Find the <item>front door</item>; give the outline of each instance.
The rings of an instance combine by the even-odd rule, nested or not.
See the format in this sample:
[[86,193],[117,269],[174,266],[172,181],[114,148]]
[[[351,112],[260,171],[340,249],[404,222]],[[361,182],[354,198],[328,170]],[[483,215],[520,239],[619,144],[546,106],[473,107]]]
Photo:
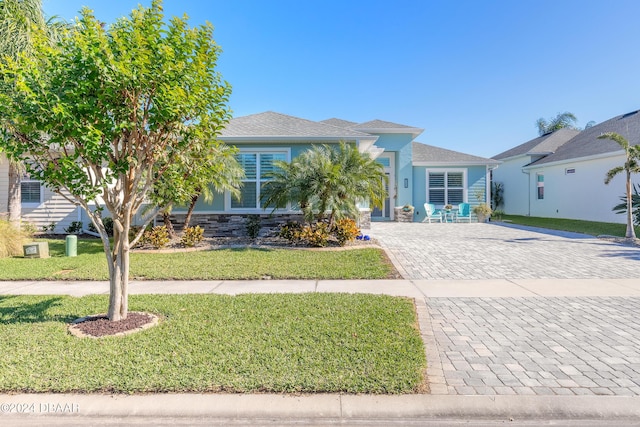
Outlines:
[[384,166],[384,172],[388,179],[386,190],[387,196],[384,201],[382,209],[377,207],[373,209],[371,215],[373,220],[393,220],[393,209],[392,200],[395,200],[395,183],[394,160],[394,153],[389,153],[385,152],[379,156],[376,160]]

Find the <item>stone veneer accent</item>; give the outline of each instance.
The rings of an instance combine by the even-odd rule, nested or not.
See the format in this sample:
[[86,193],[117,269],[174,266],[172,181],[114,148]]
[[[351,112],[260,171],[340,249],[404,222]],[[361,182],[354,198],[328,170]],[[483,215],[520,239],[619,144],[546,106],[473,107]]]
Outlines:
[[394,221],[397,222],[413,222],[414,211],[413,207],[412,209],[408,211],[404,211],[402,207],[395,207],[394,210]]
[[[191,218],[190,225],[194,226],[198,225],[204,229],[204,235],[207,237],[243,237],[248,235],[247,230],[247,223],[249,217],[259,216],[261,226],[259,236],[267,236],[276,231],[277,227],[281,224],[291,221],[304,222],[302,214],[279,214],[275,215],[265,214],[200,214],[194,213]],[[185,214],[171,214],[170,219],[177,231],[182,230],[184,224]],[[162,217],[158,216],[158,224],[162,225]]]
[[371,228],[371,210],[369,209],[361,209],[358,223],[358,227],[361,229],[367,229],[367,230]]

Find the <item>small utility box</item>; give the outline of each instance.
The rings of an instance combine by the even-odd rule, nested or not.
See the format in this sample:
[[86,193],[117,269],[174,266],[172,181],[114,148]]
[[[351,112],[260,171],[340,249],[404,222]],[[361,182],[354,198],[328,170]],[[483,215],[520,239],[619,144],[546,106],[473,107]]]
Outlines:
[[77,256],[77,236],[75,235],[68,235],[67,237],[66,235],[65,250],[65,256],[69,257],[73,257]]
[[36,242],[23,245],[23,252],[25,258],[49,258],[49,251],[48,242]]

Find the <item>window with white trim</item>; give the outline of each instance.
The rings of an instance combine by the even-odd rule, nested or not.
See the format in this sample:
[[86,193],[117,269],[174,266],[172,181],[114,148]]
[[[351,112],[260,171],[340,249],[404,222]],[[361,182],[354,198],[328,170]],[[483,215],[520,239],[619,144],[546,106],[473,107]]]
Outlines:
[[244,151],[236,154],[236,159],[244,169],[245,173],[245,177],[241,191],[241,199],[231,198],[231,209],[238,210],[245,209],[262,209],[261,196],[260,192],[262,184],[267,181],[267,174],[275,169],[274,161],[287,161],[287,152],[252,152]]
[[29,174],[25,173],[22,177],[20,182],[21,190],[21,204],[40,204],[42,201],[42,186],[40,181],[31,178]]
[[544,175],[542,174],[536,174],[537,180],[537,199],[539,200],[543,200],[544,198]]
[[465,202],[466,187],[465,182],[465,175],[463,171],[429,171],[427,175],[427,197],[429,202],[438,205],[444,205],[449,204],[453,205]]

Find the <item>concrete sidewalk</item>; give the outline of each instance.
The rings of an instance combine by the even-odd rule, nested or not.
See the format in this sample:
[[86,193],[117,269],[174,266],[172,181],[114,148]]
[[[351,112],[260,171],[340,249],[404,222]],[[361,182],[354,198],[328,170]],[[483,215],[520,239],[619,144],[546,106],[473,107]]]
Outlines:
[[[25,415],[16,413],[19,408],[32,412],[32,420],[71,420],[79,417],[123,417],[130,420],[139,417],[173,417],[192,420],[203,418],[255,424],[251,420],[277,424],[299,420],[316,425],[334,423],[361,425],[362,420],[378,425],[447,419],[462,420],[557,419],[619,421],[625,425],[640,424],[640,326],[636,318],[640,309],[640,279],[493,279],[489,280],[376,280],[210,281],[133,281],[130,285],[130,294],[162,294],[205,293],[220,294],[330,292],[375,293],[414,298],[428,362],[427,374],[432,394],[395,396],[312,395],[292,396],[276,395],[174,394],[126,396],[49,394],[0,395],[0,423],[4,425],[24,425]],[[108,282],[4,282],[0,283],[0,294],[61,295],[108,294]]]
[[[638,279],[504,279],[458,280],[445,279],[437,280],[260,280],[219,281],[130,281],[129,294],[173,294],[198,293],[229,294],[233,295],[245,293],[292,293],[325,292],[369,293],[418,298],[449,298],[470,297],[499,298],[522,297],[640,297],[640,278]],[[49,295],[61,295],[80,296],[92,294],[109,294],[109,284],[105,281],[0,281],[0,294]]]

